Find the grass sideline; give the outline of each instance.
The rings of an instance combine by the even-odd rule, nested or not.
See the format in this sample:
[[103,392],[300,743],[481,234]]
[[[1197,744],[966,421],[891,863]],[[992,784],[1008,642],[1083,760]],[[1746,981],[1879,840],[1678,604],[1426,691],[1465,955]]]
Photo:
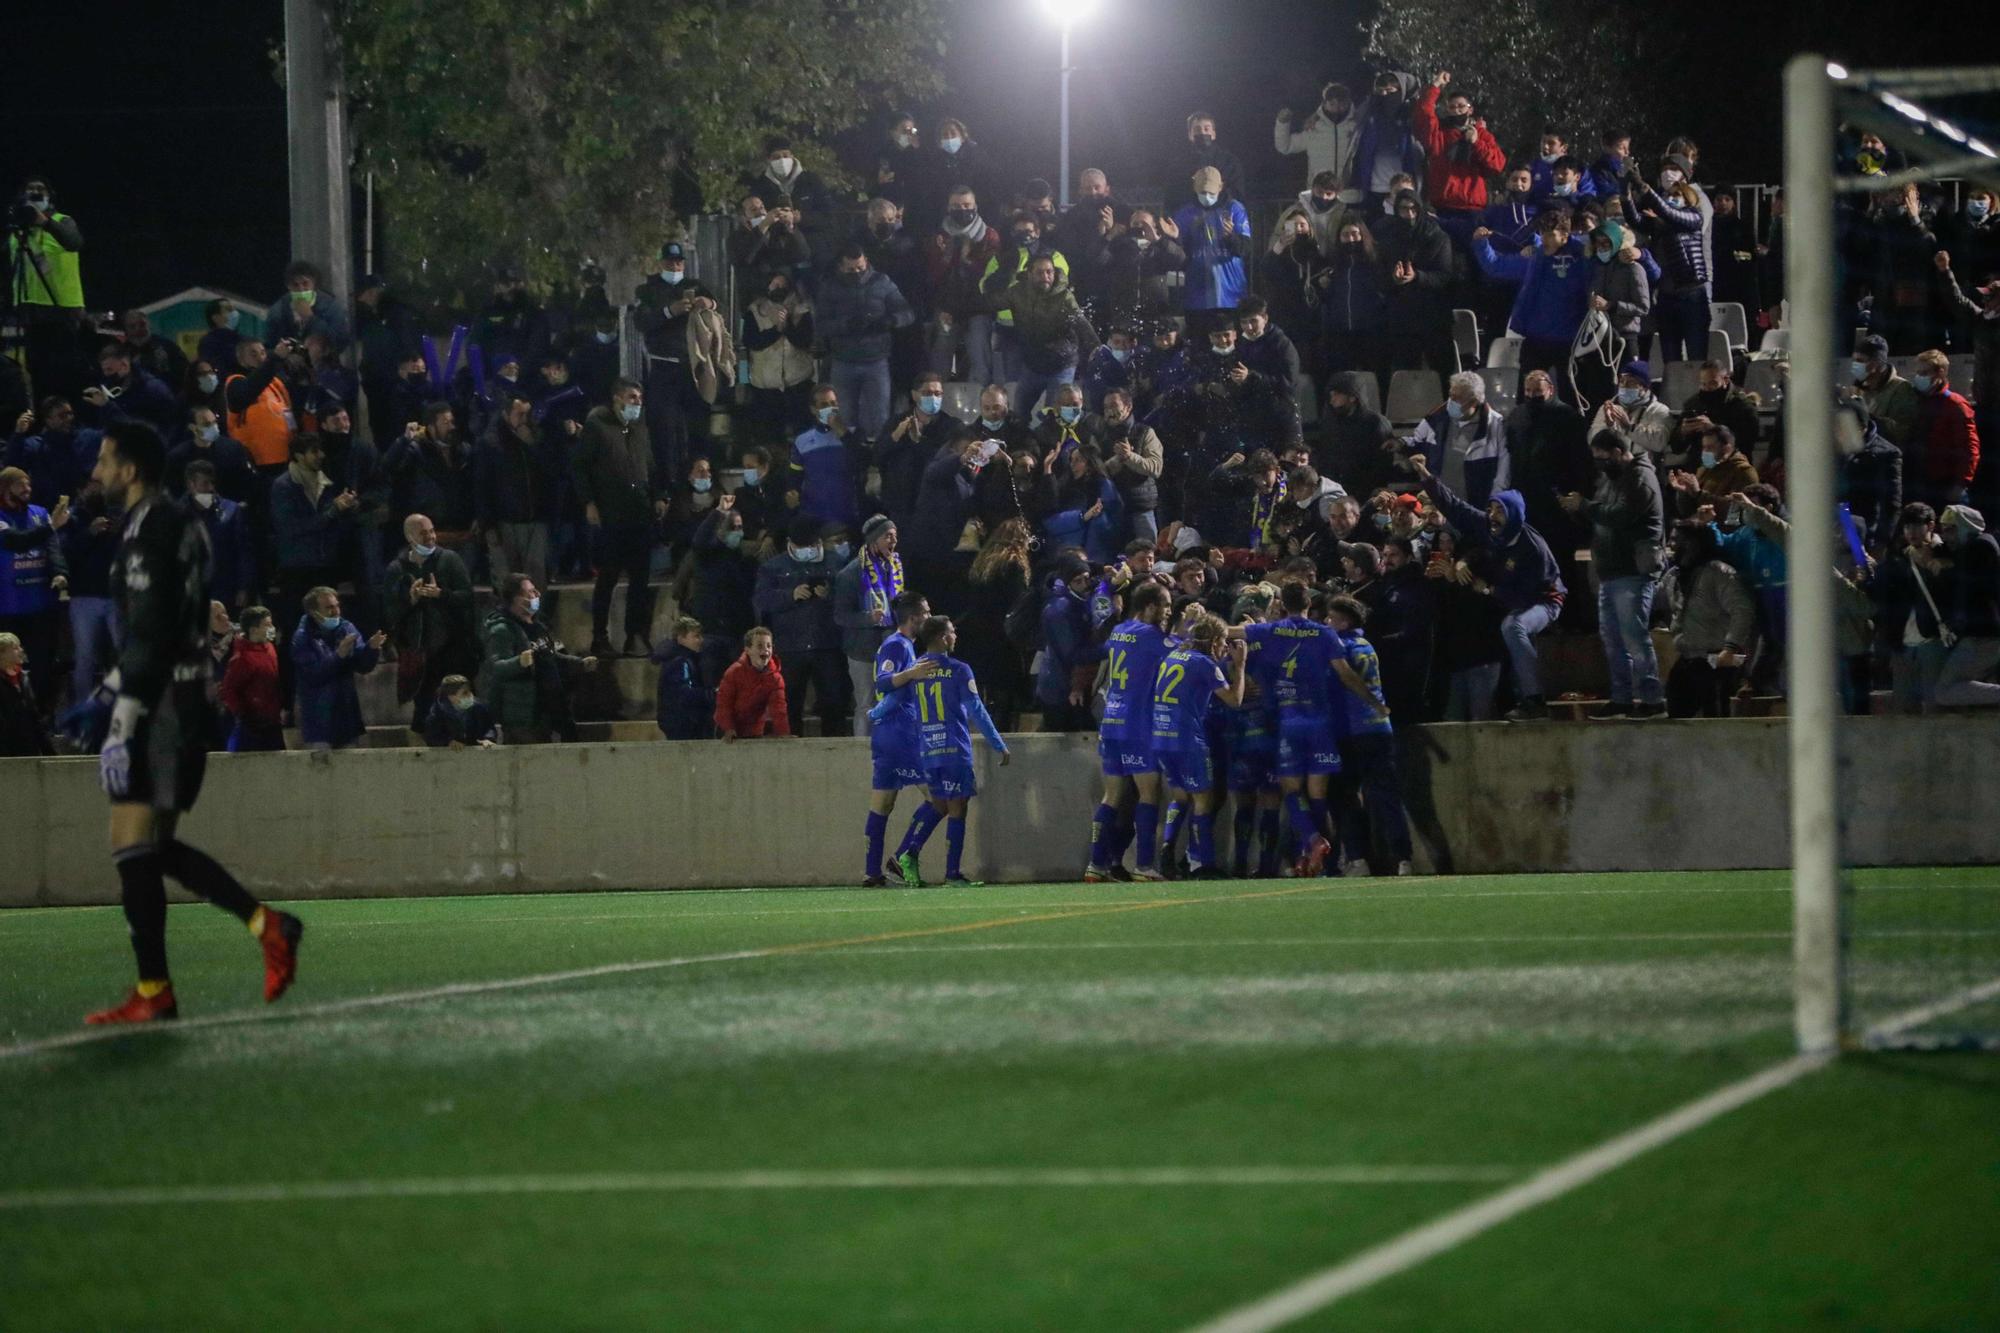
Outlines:
[[[752,891],[313,903],[302,984],[281,1006],[258,1006],[254,949],[220,913],[178,907],[169,931],[184,1014],[216,1021],[38,1050],[123,985],[130,959],[115,909],[0,912],[0,1109],[0,1224],[10,1269],[0,1327],[274,1327],[1178,1328],[1203,1322],[1785,1057],[1789,1046],[1789,899],[1782,873],[997,888],[968,892]],[[1843,1061],[1307,1321],[1349,1327],[1976,1327],[2000,1304],[2000,1063],[1987,1056],[1885,1056]],[[1938,971],[1941,927],[1958,966],[2000,972],[2000,946],[1964,929],[1967,904],[2000,903],[2000,872],[1950,869],[1859,876],[1882,1001],[1913,993]]]

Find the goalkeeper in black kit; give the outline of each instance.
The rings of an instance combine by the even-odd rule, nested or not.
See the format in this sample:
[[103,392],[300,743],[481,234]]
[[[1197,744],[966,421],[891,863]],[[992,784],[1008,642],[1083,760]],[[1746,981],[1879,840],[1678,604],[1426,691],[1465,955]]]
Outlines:
[[121,612],[125,638],[116,665],[94,703],[110,715],[100,755],[100,782],[110,799],[110,839],[137,964],[138,983],[125,1002],[86,1017],[87,1024],[151,1022],[178,1016],[165,951],[166,876],[243,921],[263,949],[266,1001],[277,1000],[293,980],[303,926],[295,916],[259,904],[216,860],[176,838],[178,817],[193,807],[203,782],[209,726],[209,546],[203,526],[162,494],[165,448],[151,427],[128,421],[108,425],[92,475],[110,498],[122,497],[127,518],[111,575],[111,594]]

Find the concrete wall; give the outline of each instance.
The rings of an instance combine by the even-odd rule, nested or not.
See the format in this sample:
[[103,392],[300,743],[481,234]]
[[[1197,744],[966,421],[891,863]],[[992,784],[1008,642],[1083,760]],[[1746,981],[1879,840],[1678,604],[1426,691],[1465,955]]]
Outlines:
[[[842,738],[737,743],[620,743],[465,752],[390,750],[213,757],[204,797],[183,832],[217,853],[255,890],[282,899],[396,894],[843,883],[858,881],[869,768],[865,742]],[[1419,868],[1461,873],[1769,867],[1788,863],[1783,719],[1632,724],[1445,725],[1413,730],[1405,739],[1405,785],[1417,831]],[[1850,861],[1864,865],[2000,862],[2000,718],[1848,718],[1842,744]],[[990,880],[1074,879],[1080,874],[1097,783],[1093,737],[1020,736],[1007,769],[983,751],[967,849],[967,871]],[[104,852],[105,807],[91,759],[0,760],[0,905],[113,903],[117,886]],[[890,832],[897,838],[916,793],[905,793]],[[934,876],[942,868],[942,832],[927,858]]]

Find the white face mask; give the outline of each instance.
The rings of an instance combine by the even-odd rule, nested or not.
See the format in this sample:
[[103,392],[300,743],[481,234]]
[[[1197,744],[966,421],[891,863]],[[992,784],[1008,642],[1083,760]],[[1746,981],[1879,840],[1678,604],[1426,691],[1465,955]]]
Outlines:
[[1201,192],[1197,194],[1197,199],[1203,207],[1213,207],[1217,202],[1219,197],[1216,193],[1210,192]]
[[948,154],[956,154],[964,144],[962,138],[956,137],[951,137],[940,140],[939,147]]
[[194,493],[192,498],[197,505],[204,509],[214,508],[218,497],[214,492],[208,493]]
[[770,166],[773,174],[780,176],[789,175],[795,164],[795,160],[789,156],[781,156],[770,159]]

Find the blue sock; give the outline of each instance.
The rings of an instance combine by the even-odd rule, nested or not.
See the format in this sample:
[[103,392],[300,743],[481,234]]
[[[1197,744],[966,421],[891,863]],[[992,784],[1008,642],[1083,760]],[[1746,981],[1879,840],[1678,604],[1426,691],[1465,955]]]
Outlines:
[[1121,864],[1127,851],[1132,844],[1136,831],[1135,818],[1121,815],[1115,823],[1110,844],[1108,848],[1108,860],[1104,863],[1107,867]]
[[1211,868],[1215,866],[1215,816],[1197,813],[1192,816],[1192,826],[1190,836],[1189,859],[1192,864]]
[[1301,792],[1286,793],[1283,799],[1284,807],[1292,829],[1301,850],[1309,844],[1316,833],[1316,828],[1307,799]]
[[1117,818],[1116,808],[1100,802],[1095,810],[1092,821],[1092,836],[1088,861],[1091,866],[1102,868],[1108,865],[1109,848]]
[[966,828],[966,820],[960,816],[946,819],[947,854],[946,865],[946,878],[960,877],[963,850]]
[[1171,862],[1187,811],[1187,805],[1179,800],[1171,800],[1166,811],[1161,840],[1161,859]]
[[1232,855],[1234,872],[1238,878],[1247,878],[1256,811],[1253,803],[1239,797],[1234,806]]
[[1135,806],[1134,819],[1136,854],[1136,864],[1139,869],[1156,869],[1157,835],[1160,811],[1158,804],[1141,801]]
[[927,801],[920,805],[913,815],[897,853],[898,857],[921,850],[943,816]]
[[1278,868],[1281,825],[1279,811],[1275,809],[1259,810],[1259,836],[1258,877],[1263,878],[1275,877]]
[[883,849],[888,819],[887,814],[870,811],[865,822],[866,848],[865,875],[870,878],[878,877],[882,872]]

